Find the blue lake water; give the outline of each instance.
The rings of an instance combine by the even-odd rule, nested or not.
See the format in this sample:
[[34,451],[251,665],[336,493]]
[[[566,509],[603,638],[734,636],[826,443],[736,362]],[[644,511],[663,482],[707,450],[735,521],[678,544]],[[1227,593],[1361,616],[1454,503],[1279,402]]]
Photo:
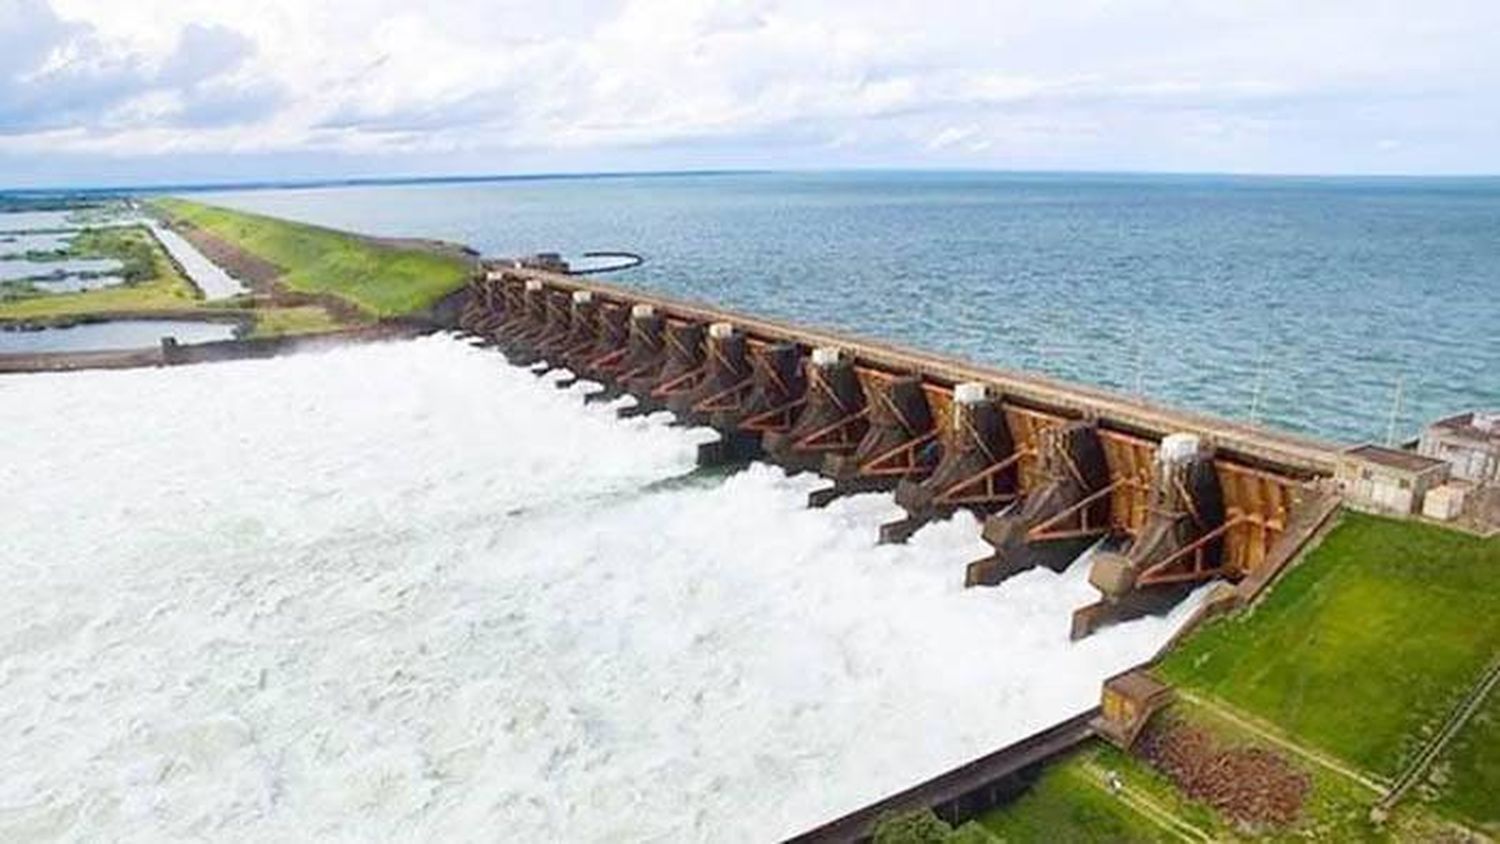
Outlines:
[[26,232],[38,230],[73,228],[71,221],[74,215],[67,211],[25,211],[23,212],[0,212],[0,232]]
[[29,232],[16,232],[0,234],[0,258],[13,257],[23,257],[26,253],[34,251],[49,252],[65,249],[78,231],[61,230],[41,233]]
[[121,350],[157,347],[163,337],[173,337],[183,345],[233,339],[236,328],[234,323],[179,320],[155,320],[141,319],[80,324],[70,327],[32,331],[0,330],[0,354]]
[[[51,261],[36,261],[23,258],[10,259],[0,259],[0,281],[23,280],[27,279],[64,281],[80,274],[112,273],[124,268],[119,260],[107,258],[91,259],[67,259]],[[80,282],[87,282],[87,279],[73,279]],[[85,283],[81,290],[91,286]],[[113,283],[120,282],[117,277]]]
[[1403,385],[1397,432],[1408,437],[1428,418],[1500,400],[1500,180],[1328,180],[1265,178],[970,174],[842,173],[611,177],[253,191],[203,194],[206,201],[376,234],[438,237],[464,242],[493,255],[623,249],[644,253],[647,265],[610,278],[630,285],[1110,387],[1217,414],[1345,440],[1384,439],[1398,381]]

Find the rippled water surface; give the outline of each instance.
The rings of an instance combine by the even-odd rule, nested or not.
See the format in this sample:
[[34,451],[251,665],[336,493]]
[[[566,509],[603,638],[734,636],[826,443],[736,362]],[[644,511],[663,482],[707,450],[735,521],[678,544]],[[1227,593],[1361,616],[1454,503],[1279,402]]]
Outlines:
[[849,329],[903,343],[1145,394],[1189,407],[1347,440],[1384,438],[1396,382],[1405,381],[1399,431],[1412,434],[1425,418],[1500,401],[1500,180],[1392,181],[883,173],[602,178],[240,192],[208,195],[207,200],[376,234],[447,237],[498,254],[619,248],[643,252],[649,263],[618,280],[759,313]]
[[768,841],[793,833],[1011,741],[1093,703],[1102,678],[1152,653],[1186,612],[1117,626],[1076,645],[1068,642],[1070,610],[1094,598],[1082,562],[1067,573],[1029,572],[996,589],[963,590],[963,564],[986,551],[971,518],[928,527],[906,547],[875,546],[876,525],[895,514],[887,496],[857,496],[820,511],[803,507],[811,482],[762,465],[731,476],[686,477],[705,432],[671,428],[659,417],[621,422],[606,408],[445,337],[276,359],[163,369],[0,377],[0,488],[7,490],[0,558],[0,840],[244,840]]

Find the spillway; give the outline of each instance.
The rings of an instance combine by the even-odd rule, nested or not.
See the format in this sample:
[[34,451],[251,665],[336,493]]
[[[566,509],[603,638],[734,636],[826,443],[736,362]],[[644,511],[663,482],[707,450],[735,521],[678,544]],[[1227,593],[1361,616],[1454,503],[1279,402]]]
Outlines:
[[1187,605],[1070,643],[1069,613],[1094,595],[1084,558],[1061,573],[1033,568],[992,589],[965,589],[954,568],[990,550],[970,513],[924,526],[904,545],[876,545],[876,526],[900,514],[888,495],[851,495],[815,511],[804,506],[818,479],[758,463],[736,473],[694,471],[697,448],[717,434],[671,425],[665,412],[620,421],[613,405],[584,403],[585,383],[565,389],[447,335],[273,359],[167,369],[0,377],[0,481],[7,493],[0,632],[0,838],[208,836],[233,839],[466,837],[490,828],[517,840],[765,840],[798,832],[1042,728],[1095,702],[1102,678],[1148,657],[1183,619]]

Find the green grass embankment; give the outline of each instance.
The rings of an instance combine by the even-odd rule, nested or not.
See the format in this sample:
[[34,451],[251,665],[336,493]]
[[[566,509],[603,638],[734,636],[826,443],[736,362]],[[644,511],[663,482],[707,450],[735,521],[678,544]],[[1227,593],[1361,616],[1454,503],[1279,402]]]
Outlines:
[[1017,800],[980,818],[975,823],[995,840],[1009,842],[1047,841],[1109,844],[1113,842],[1173,842],[1192,835],[1193,825],[1174,814],[1175,805],[1163,805],[1160,793],[1151,793],[1111,758],[1113,750],[1102,744],[1092,744],[1047,767],[1036,782]]
[[1136,765],[1103,742],[1092,742],[1049,764],[1023,793],[1005,805],[953,829],[927,811],[886,818],[875,830],[874,844],[986,844],[990,842],[1066,842],[1070,844],[1113,844],[1119,842],[1205,841],[1213,822],[1205,809],[1192,806],[1174,795],[1169,785],[1146,769]]
[[251,337],[284,336],[321,333],[348,327],[322,307],[302,306],[258,309],[254,311],[254,319]]
[[[1500,831],[1500,699],[1492,694],[1385,822],[1373,821],[1370,811],[1448,719],[1500,650],[1500,539],[1483,539],[1429,525],[1350,513],[1251,610],[1211,622],[1179,643],[1154,670],[1178,689],[1178,701],[1158,716],[1155,728],[1182,730],[1207,742],[1198,755],[1205,781],[1225,783],[1208,770],[1233,754],[1273,754],[1282,762],[1279,788],[1298,778],[1304,783],[1294,820],[1280,825],[1236,821],[1141,756],[1127,755],[1097,740],[1052,764],[1024,795],[982,817],[978,824],[998,839],[1013,841],[1296,840],[1362,841],[1466,840],[1452,822],[1492,836]],[[1267,794],[1271,781],[1251,780],[1249,794]]]
[[[1366,779],[1389,784],[1414,760],[1483,673],[1500,648],[1500,539],[1483,539],[1429,525],[1351,513],[1302,562],[1289,571],[1253,611],[1215,621],[1187,638],[1162,661],[1157,672],[1186,694],[1269,729]],[[1407,798],[1407,804],[1426,802],[1468,824],[1495,829],[1500,757],[1494,700],[1457,735],[1441,763],[1437,780]]]
[[1500,540],[1485,540],[1437,527],[1350,513],[1316,550],[1289,572],[1253,612],[1215,622],[1188,638],[1160,664],[1159,675],[1180,687],[1217,698],[1272,723],[1299,740],[1383,778],[1396,777],[1475,682],[1500,646]]
[[1492,690],[1489,697],[1437,759],[1425,783],[1418,787],[1416,799],[1430,800],[1441,810],[1476,824],[1491,836],[1500,837],[1500,694]]
[[187,223],[281,270],[275,282],[294,292],[337,297],[374,317],[392,317],[428,308],[466,283],[472,271],[471,263],[455,252],[410,246],[304,224],[172,198],[155,200],[157,207],[176,220]]

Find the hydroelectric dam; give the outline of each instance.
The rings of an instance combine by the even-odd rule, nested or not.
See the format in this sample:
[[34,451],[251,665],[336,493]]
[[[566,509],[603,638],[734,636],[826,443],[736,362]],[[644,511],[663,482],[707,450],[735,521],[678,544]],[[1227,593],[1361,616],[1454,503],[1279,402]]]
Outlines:
[[[669,410],[681,424],[715,428],[720,439],[699,445],[700,466],[763,460],[795,473],[816,473],[826,481],[807,495],[814,509],[851,493],[891,492],[904,516],[880,525],[880,543],[903,543],[925,525],[966,510],[976,518],[989,553],[952,571],[965,587],[989,588],[1039,566],[1060,573],[1086,553],[1097,599],[1073,609],[1070,636],[1077,641],[1113,623],[1167,612],[1205,584],[1221,581],[1185,622],[1178,637],[1209,616],[1249,604],[1334,514],[1341,499],[1332,480],[1341,450],[1335,445],[1171,408],[1102,390],[642,293],[574,274],[552,260],[487,261],[462,298],[459,327],[502,352],[510,363],[539,373],[564,369],[559,388],[590,380],[603,386],[587,400],[636,399],[617,411],[623,417]],[[957,824],[1003,801],[1043,762],[1095,735],[1126,745],[1137,736],[1160,696],[1142,675],[1128,670],[1103,684],[1101,704],[977,759],[805,832],[796,841],[865,841],[884,816],[925,808]]]
[[669,409],[682,422],[713,427],[722,439],[702,445],[698,460],[704,465],[758,459],[824,476],[829,483],[808,496],[814,508],[847,494],[890,490],[906,516],[880,527],[881,542],[902,542],[923,525],[966,509],[982,520],[982,537],[994,551],[954,573],[969,587],[986,587],[1038,566],[1061,570],[1097,544],[1089,579],[1100,598],[1074,611],[1071,636],[1077,640],[1110,623],[1165,611],[1203,583],[1218,580],[1239,585],[1225,606],[1247,601],[1287,562],[1332,510],[1336,497],[1330,483],[1340,449],[1331,444],[1175,409],[1089,387],[650,295],[567,273],[565,267],[527,260],[489,262],[468,289],[458,322],[464,331],[498,347],[512,363],[542,371],[560,368],[605,387],[590,398],[636,397],[623,416]]

